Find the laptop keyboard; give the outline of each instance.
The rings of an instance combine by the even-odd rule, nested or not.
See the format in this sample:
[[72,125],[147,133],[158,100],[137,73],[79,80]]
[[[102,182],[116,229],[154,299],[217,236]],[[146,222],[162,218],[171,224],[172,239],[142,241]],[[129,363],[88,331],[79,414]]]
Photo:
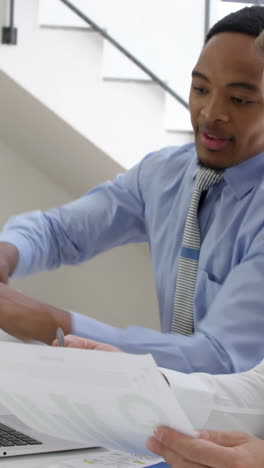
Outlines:
[[37,445],[39,445],[43,443],[39,441],[6,425],[0,423],[0,446],[4,447],[15,446]]

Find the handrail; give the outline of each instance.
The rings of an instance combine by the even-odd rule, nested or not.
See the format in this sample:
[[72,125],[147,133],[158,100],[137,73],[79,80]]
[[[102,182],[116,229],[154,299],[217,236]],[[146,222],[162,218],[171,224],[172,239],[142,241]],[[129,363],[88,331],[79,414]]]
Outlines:
[[10,28],[14,28],[14,8],[15,10],[14,0],[10,0],[10,4],[9,19]]
[[205,40],[210,28],[210,0],[205,0],[205,11],[204,28],[204,34]]
[[91,26],[94,31],[98,32],[102,36],[129,59],[138,67],[150,77],[150,78],[187,109],[189,109],[188,103],[171,88],[162,80],[147,67],[141,62],[118,42],[103,29],[99,26],[92,20],[85,15],[68,0],[59,0],[70,9],[78,16]]

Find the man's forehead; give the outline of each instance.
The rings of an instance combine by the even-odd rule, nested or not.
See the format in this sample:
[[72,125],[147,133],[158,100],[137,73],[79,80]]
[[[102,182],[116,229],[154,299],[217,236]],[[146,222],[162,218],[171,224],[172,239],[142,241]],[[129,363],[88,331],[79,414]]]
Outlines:
[[204,46],[201,51],[200,58],[209,56],[230,57],[236,57],[236,59],[250,59],[256,60],[261,62],[262,58],[257,50],[256,45],[256,37],[240,33],[232,32],[225,32],[217,34],[210,39]]
[[200,56],[194,69],[205,74],[210,72],[210,70],[219,72],[224,75],[228,75],[228,72],[243,76],[246,79],[258,81],[261,79],[263,73],[264,59],[257,51],[255,45],[255,37],[238,33],[221,33],[212,37],[205,45],[201,52]]

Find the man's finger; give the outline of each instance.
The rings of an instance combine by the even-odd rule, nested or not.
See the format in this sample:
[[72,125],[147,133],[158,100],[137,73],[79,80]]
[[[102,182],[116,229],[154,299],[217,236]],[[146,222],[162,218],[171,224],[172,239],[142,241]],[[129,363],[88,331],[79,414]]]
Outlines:
[[98,342],[80,337],[72,335],[66,335],[64,339],[66,348],[67,347],[79,348],[86,349],[95,349],[98,344]]
[[172,449],[170,449],[153,437],[152,437],[147,440],[146,446],[149,450],[158,455],[164,458],[171,468],[182,468],[180,467],[189,468],[211,468],[207,465],[201,465],[200,463],[194,462],[180,455]]
[[9,276],[9,267],[8,263],[1,258],[0,259],[0,282],[7,285],[8,284]]
[[94,340],[80,337],[72,335],[66,335],[64,339],[65,345],[66,347],[79,348],[86,349],[103,351],[112,352],[121,352],[121,350],[112,345],[105,343],[98,342]]
[[158,427],[154,434],[154,437],[162,443],[167,446],[171,446],[182,441],[186,440],[186,441],[191,443],[193,439],[193,437],[187,435],[165,426],[160,426],[162,427]]
[[201,432],[200,430],[200,438],[214,443],[225,447],[232,447],[243,444],[249,441],[250,440],[254,439],[254,437],[242,432],[238,431],[216,431],[212,430],[210,431],[206,430],[202,430]]

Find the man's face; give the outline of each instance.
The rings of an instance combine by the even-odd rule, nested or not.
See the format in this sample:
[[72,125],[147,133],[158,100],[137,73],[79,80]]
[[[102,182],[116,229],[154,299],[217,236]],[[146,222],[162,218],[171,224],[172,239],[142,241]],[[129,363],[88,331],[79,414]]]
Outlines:
[[211,38],[205,46],[194,69],[189,103],[198,157],[203,165],[214,168],[227,168],[238,164],[264,151],[264,91],[262,81],[264,59],[258,55],[255,49],[255,38],[244,34],[236,33],[220,33]]

